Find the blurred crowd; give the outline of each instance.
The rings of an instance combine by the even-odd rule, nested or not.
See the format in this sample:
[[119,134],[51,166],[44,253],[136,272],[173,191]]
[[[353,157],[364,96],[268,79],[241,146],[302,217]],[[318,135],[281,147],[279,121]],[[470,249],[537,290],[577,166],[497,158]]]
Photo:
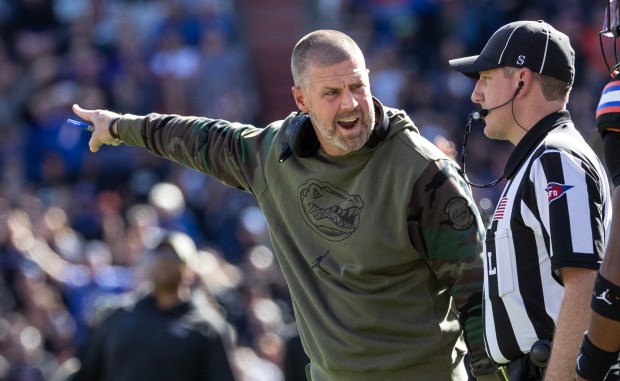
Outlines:
[[[196,268],[204,287],[219,304],[223,316],[235,332],[235,347],[231,356],[241,381],[284,381],[286,343],[296,332],[290,298],[269,244],[267,226],[251,195],[226,187],[204,175],[157,158],[139,149],[105,147],[95,155],[88,152],[89,133],[65,124],[74,102],[86,108],[105,108],[124,113],[141,114],[153,112],[208,116],[249,123],[261,123],[261,105],[236,3],[227,0],[0,0],[0,277],[0,380],[61,380],[73,365],[74,354],[84,337],[90,317],[102,298],[137,289],[141,281],[140,264],[151,231],[157,227],[183,231],[193,238],[200,250],[201,265]],[[600,51],[598,37],[604,9],[584,0],[547,1],[435,0],[318,0],[314,19],[306,21],[314,28],[335,28],[349,33],[366,52],[373,93],[386,105],[406,110],[425,136],[459,156],[467,116],[475,107],[469,99],[474,82],[449,68],[448,59],[478,53],[489,36],[501,25],[517,19],[544,19],[569,36],[576,51],[576,80],[568,107],[578,128],[595,146],[594,111],[602,86],[609,79]],[[475,125],[468,143],[467,167],[470,180],[479,183],[488,182],[500,176],[511,147],[486,140]],[[493,209],[499,187],[473,191],[482,212]]]

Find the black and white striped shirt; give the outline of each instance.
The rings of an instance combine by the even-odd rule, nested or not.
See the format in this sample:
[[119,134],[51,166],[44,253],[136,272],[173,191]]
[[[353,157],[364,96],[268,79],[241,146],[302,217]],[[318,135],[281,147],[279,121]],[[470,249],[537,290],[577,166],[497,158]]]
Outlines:
[[485,338],[488,354],[498,363],[506,363],[528,353],[533,343],[539,339],[552,337],[564,293],[559,276],[559,269],[563,267],[598,268],[604,252],[606,233],[611,218],[609,182],[603,167],[596,155],[573,126],[568,110],[548,115],[532,128],[518,144],[509,159],[504,174],[508,181],[489,226],[485,242],[485,297],[484,310]]

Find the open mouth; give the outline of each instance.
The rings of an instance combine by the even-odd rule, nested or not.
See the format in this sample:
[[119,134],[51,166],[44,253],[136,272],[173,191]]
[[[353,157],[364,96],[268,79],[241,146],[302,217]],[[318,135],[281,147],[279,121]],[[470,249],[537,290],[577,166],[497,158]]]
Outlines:
[[350,129],[354,128],[357,124],[359,120],[359,118],[346,118],[348,119],[344,119],[338,120],[337,124],[341,127],[345,129]]

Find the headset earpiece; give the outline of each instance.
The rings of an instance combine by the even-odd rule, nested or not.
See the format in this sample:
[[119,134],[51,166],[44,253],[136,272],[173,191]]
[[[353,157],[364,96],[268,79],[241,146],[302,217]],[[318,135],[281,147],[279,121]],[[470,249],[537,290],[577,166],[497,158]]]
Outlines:
[[516,97],[520,92],[522,88],[525,84],[525,82],[523,81],[519,81],[518,84],[518,86],[515,92],[514,96]]

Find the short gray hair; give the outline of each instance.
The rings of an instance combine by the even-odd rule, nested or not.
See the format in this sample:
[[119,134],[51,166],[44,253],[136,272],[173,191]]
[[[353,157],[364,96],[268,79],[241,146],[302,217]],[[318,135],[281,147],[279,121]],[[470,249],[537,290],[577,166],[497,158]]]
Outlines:
[[307,72],[310,65],[322,67],[330,66],[350,59],[354,57],[359,57],[363,60],[363,55],[358,45],[347,35],[341,32],[334,30],[317,30],[306,35],[297,43],[293,50],[291,61],[291,70],[295,86],[301,88],[307,87]]

